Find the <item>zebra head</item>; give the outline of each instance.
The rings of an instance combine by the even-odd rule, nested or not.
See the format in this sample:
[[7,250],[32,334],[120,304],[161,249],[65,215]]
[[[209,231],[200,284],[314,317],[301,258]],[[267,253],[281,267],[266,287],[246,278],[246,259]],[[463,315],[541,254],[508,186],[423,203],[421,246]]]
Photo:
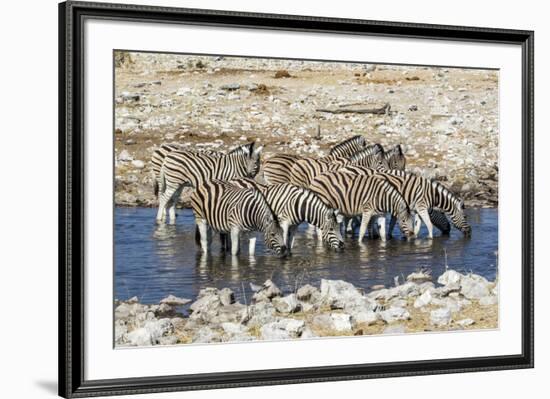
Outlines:
[[336,215],[334,211],[331,210],[323,215],[323,219],[320,226],[321,230],[322,240],[332,249],[339,251],[343,250],[344,244],[340,231],[339,224]]
[[264,233],[264,240],[266,248],[270,249],[278,256],[282,257],[287,256],[288,250],[284,242],[283,231],[279,224],[276,220],[274,220],[266,226]]
[[254,143],[251,143],[248,148],[247,155],[248,155],[247,162],[246,166],[247,176],[248,177],[254,178],[257,174],[259,172],[261,160],[261,153],[264,146],[260,146],[254,149]]
[[464,213],[464,202],[456,196],[453,202],[453,207],[450,216],[451,221],[456,228],[462,232],[465,237],[471,237],[472,230],[470,225],[467,223],[467,219]]
[[385,153],[385,159],[387,162],[389,169],[405,170],[406,160],[400,144],[398,144],[390,150]]
[[415,224],[413,215],[411,214],[409,206],[404,204],[399,207],[396,213],[396,217],[403,235],[407,238],[415,237]]

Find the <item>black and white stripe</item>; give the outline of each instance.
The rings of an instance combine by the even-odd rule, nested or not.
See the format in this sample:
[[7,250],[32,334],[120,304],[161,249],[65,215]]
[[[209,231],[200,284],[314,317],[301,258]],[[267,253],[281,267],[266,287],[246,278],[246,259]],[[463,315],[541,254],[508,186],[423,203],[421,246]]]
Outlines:
[[[444,215],[439,214],[444,213],[450,216],[452,224],[466,236],[471,236],[471,228],[468,224],[463,211],[464,205],[462,200],[439,182],[422,177],[415,174],[396,170],[389,170],[383,171],[353,166],[342,168],[343,173],[356,173],[364,175],[377,175],[382,176],[394,185],[398,191],[402,194],[412,210],[416,211],[418,215],[427,227],[429,237],[433,238],[433,232],[432,217],[435,222],[436,226],[445,234],[449,232],[449,227]],[[391,236],[395,222],[392,218],[389,228],[389,236]]]
[[398,219],[404,235],[408,238],[414,234],[414,228],[409,207],[400,193],[386,179],[376,176],[356,175],[339,171],[327,173],[317,176],[310,185],[310,190],[314,192],[330,207],[336,209],[345,217],[362,216],[361,225],[358,239],[361,243],[372,215],[390,213]]
[[384,159],[386,164],[387,169],[405,170],[406,163],[406,159],[403,152],[401,145],[397,144],[399,145],[394,146],[391,150],[384,152]]
[[329,156],[336,158],[347,158],[362,150],[366,147],[366,140],[364,136],[360,135],[356,135],[341,142],[335,145],[331,148],[329,152]]
[[266,247],[281,256],[286,255],[287,249],[284,242],[283,233],[274,213],[269,206],[263,194],[255,188],[241,188],[230,183],[218,180],[206,180],[192,194],[191,201],[197,224],[200,233],[201,247],[204,252],[208,252],[210,243],[212,229],[218,232],[231,234],[231,255],[237,255],[239,251],[239,235],[244,232],[259,231],[263,233]]
[[282,228],[286,244],[288,248],[292,249],[294,235],[299,225],[305,222],[317,227],[321,232],[321,239],[331,248],[337,250],[343,249],[344,244],[341,238],[336,218],[335,211],[322,202],[316,194],[309,190],[287,183],[283,183],[275,185],[263,186],[249,179],[237,179],[229,182],[242,187],[256,187],[262,192],[271,208],[277,217]]
[[204,181],[213,179],[226,180],[241,177],[252,177],[256,175],[259,169],[260,162],[261,146],[254,150],[254,142],[241,146],[224,155],[210,155],[202,153],[183,151],[173,151],[167,154],[160,171],[159,184],[159,208],[157,216],[157,222],[165,221],[166,209],[169,209],[170,222],[174,223],[176,203],[184,187],[199,187]]
[[347,158],[321,158],[319,159],[309,158],[298,160],[291,169],[290,182],[295,185],[304,188],[308,188],[314,178],[319,175],[326,172],[335,171],[351,163]]
[[293,154],[275,154],[263,163],[263,178],[267,184],[276,184],[290,182],[291,169],[296,162],[305,157]]

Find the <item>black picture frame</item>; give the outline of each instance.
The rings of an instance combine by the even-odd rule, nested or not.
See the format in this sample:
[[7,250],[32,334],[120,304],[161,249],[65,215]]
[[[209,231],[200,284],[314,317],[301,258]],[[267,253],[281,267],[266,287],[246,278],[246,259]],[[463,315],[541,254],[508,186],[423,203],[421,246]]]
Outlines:
[[[82,2],[70,2],[59,3],[59,345],[59,394],[64,398],[161,392],[281,384],[287,384],[358,379],[527,368],[534,367],[534,227],[533,223],[534,211],[534,32],[517,30],[328,18],[288,15],[259,14],[238,12]],[[83,20],[88,17],[119,20],[196,24],[204,25],[315,32],[324,32],[411,38],[422,38],[494,43],[506,43],[520,45],[522,49],[522,234],[522,353],[518,355],[387,363],[252,371],[100,380],[85,380],[84,374],[84,203],[83,54]]]

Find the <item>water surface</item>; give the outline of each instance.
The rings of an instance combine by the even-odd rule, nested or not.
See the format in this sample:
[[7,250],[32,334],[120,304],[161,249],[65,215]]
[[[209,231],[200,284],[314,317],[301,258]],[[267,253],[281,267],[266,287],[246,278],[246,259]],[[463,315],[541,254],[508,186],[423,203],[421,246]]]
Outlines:
[[[431,268],[433,276],[438,276],[445,271],[445,252],[449,267],[464,272],[472,271],[494,281],[496,273],[496,253],[498,245],[498,209],[466,209],[468,220],[473,230],[471,239],[464,238],[458,230],[453,229],[450,237],[442,237],[436,228],[434,240],[423,238],[407,241],[395,238],[386,242],[366,239],[361,246],[348,236],[345,250],[339,254],[322,246],[304,223],[298,230],[292,256],[280,260],[264,250],[262,238],[257,240],[255,257],[248,256],[248,246],[243,244],[241,254],[237,257],[220,253],[218,237],[214,235],[211,253],[207,256],[202,255],[194,240],[195,232],[194,218],[191,209],[179,210],[176,225],[156,226],[155,221],[156,209],[146,208],[115,208],[115,298],[124,299],[136,296],[144,303],[156,303],[169,294],[194,299],[202,287],[232,288],[239,299],[243,299],[243,291],[248,299],[251,294],[249,283],[260,284],[270,278],[285,292],[295,291],[295,287],[309,283],[318,286],[321,279],[342,279],[365,289],[380,284],[391,286],[396,275],[402,279],[420,267]],[[419,236],[425,238],[427,234],[424,225]]]

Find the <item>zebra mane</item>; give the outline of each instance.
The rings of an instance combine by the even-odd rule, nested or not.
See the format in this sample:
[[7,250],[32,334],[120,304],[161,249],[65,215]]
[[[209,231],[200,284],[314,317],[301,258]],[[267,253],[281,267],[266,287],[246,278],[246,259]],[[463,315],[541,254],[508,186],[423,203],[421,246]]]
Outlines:
[[441,197],[449,198],[451,203],[461,209],[463,204],[463,200],[441,183],[438,180],[430,179],[431,186],[434,193],[439,191]]
[[338,149],[342,147],[344,147],[354,142],[365,145],[366,144],[364,136],[360,135],[355,135],[335,145],[330,149],[329,154],[329,155],[336,151]]
[[255,143],[256,142],[252,142],[242,145],[241,145],[228,152],[228,155],[235,154],[244,154],[249,156],[252,155],[254,149]]

